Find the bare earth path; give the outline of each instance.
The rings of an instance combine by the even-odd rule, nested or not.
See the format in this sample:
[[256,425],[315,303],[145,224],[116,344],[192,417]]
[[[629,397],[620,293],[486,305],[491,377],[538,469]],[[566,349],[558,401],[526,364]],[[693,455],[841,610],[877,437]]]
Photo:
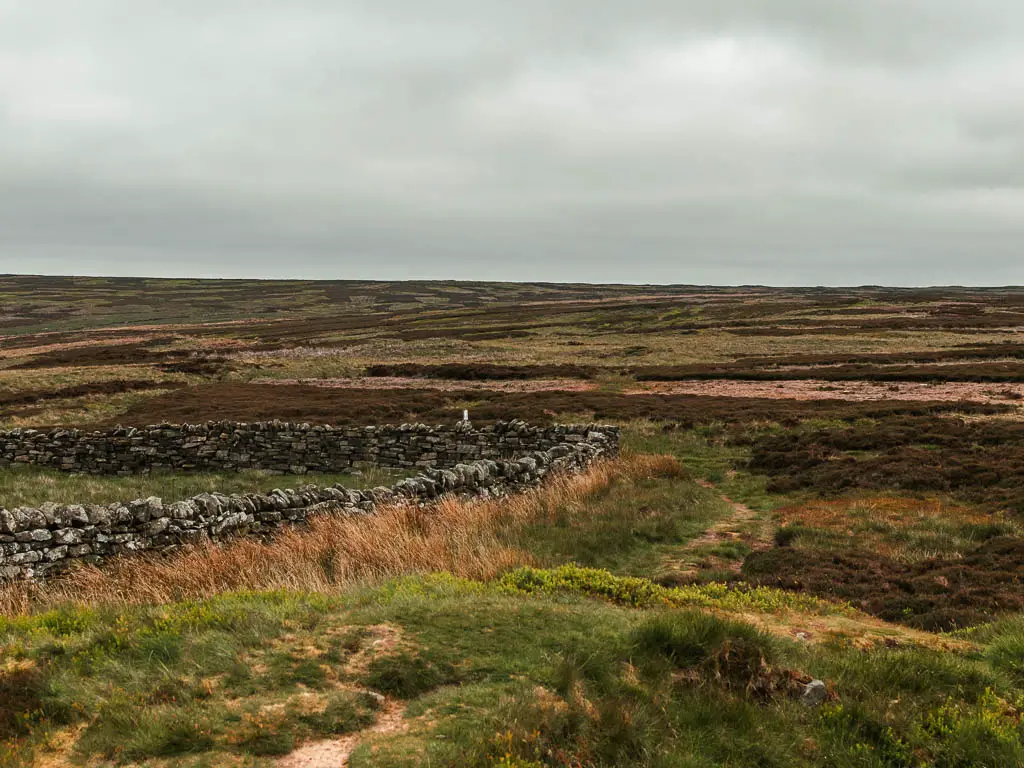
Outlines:
[[[701,562],[715,556],[709,550],[719,545],[731,543],[743,543],[753,552],[769,548],[772,544],[770,526],[760,513],[739,502],[734,501],[723,493],[713,484],[705,480],[698,480],[700,485],[719,494],[723,501],[732,507],[732,513],[712,525],[701,535],[689,541],[680,548],[677,555],[663,565],[670,571],[681,576],[693,576],[708,565]],[[719,570],[726,570],[738,573],[742,564],[742,559],[731,559],[716,565]]]
[[401,732],[408,727],[404,719],[405,705],[389,699],[384,705],[375,723],[368,728],[341,738],[310,743],[289,754],[278,762],[279,768],[342,768],[349,765],[349,760],[352,753],[367,736],[393,734]]
[[[348,685],[347,689],[369,694],[380,700],[380,709],[377,719],[371,726],[342,737],[311,742],[300,747],[278,761],[278,768],[342,768],[349,765],[351,753],[367,738],[404,732],[410,725],[404,718],[406,707],[404,703],[387,698],[361,687]],[[344,665],[347,675],[356,677],[365,673],[368,666],[373,659],[392,654],[402,641],[401,634],[393,625],[382,624],[366,628],[373,640],[362,648]]]
[[703,534],[687,544],[687,548],[694,549],[727,541],[743,540],[754,549],[760,549],[770,547],[770,541],[764,529],[765,525],[752,525],[759,522],[759,513],[744,504],[735,501],[719,491],[715,485],[705,480],[698,480],[702,487],[718,492],[723,501],[732,506],[733,513],[713,525]]

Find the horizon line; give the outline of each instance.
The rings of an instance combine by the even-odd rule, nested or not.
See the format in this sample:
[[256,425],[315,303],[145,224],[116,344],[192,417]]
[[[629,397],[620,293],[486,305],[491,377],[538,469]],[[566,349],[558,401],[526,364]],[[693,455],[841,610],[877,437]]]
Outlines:
[[601,287],[674,288],[679,289],[702,288],[771,289],[875,289],[898,290],[953,289],[1003,290],[1024,289],[1024,284],[964,284],[960,283],[930,284],[837,283],[833,284],[707,283],[609,282],[542,280],[521,280],[411,277],[394,279],[382,278],[323,278],[283,277],[173,276],[163,276],[139,274],[121,275],[90,273],[76,274],[20,273],[0,273],[0,279],[11,278],[92,279],[117,280],[148,280],[161,281],[186,280],[202,282],[349,283],[464,283],[561,286],[572,285]]

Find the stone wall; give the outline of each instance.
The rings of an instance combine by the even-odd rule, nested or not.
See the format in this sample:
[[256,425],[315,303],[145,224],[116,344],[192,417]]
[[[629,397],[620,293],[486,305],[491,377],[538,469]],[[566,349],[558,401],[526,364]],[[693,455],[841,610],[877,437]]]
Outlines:
[[[443,495],[500,496],[538,485],[551,471],[580,471],[598,458],[618,453],[619,429],[595,425],[534,428],[519,421],[476,430],[464,424],[456,428],[411,426],[358,429],[276,425],[207,425],[203,427],[158,427],[113,433],[44,433],[20,432],[38,452],[25,454],[49,466],[68,466],[62,462],[52,463],[57,456],[72,456],[76,466],[87,466],[90,453],[61,453],[69,446],[117,445],[119,450],[102,453],[107,465],[146,471],[138,456],[153,456],[155,468],[169,455],[184,456],[191,442],[181,436],[201,435],[214,440],[196,444],[223,446],[226,439],[243,438],[261,449],[244,461],[222,446],[211,454],[194,449],[192,465],[206,467],[205,460],[221,462],[220,466],[280,468],[252,463],[257,455],[259,460],[292,461],[301,456],[306,461],[288,466],[309,469],[326,467],[309,459],[331,457],[331,470],[383,456],[386,466],[407,466],[406,461],[438,463],[436,456],[477,456],[469,462],[457,461],[448,467],[432,467],[387,489],[353,490],[339,486],[275,490],[267,494],[205,494],[168,504],[155,497],[122,503],[86,506],[45,504],[38,508],[0,509],[0,580],[37,577],[76,560],[94,562],[109,556],[144,551],[170,551],[184,544],[246,533],[267,533],[282,524],[300,522],[317,513],[370,514],[380,505],[399,503],[427,504]],[[332,435],[352,450],[348,454],[331,445],[323,436]],[[287,444],[296,450],[286,458],[281,452]],[[158,442],[168,434],[179,436],[175,441]],[[131,449],[147,445],[158,453]],[[129,442],[141,434],[147,441]]]
[[465,422],[450,426],[405,425],[360,427],[299,425],[276,422],[246,423],[228,422],[178,426],[166,425],[98,431],[17,429],[0,433],[0,466],[28,463],[76,473],[105,474],[135,474],[153,471],[175,471],[259,469],[298,475],[307,471],[342,472],[361,462],[393,468],[427,468],[543,450],[565,442],[583,441],[592,427],[587,425],[530,426],[518,420],[476,428]]

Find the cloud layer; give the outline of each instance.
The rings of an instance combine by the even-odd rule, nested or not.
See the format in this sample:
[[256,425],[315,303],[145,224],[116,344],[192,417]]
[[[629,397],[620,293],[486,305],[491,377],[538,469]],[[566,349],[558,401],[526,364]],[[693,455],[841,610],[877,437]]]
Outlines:
[[0,0],[0,271],[23,272],[399,279],[404,277],[631,282],[985,284],[1024,283],[1024,5],[1010,0],[823,3],[819,0],[653,1],[642,3],[349,0],[178,0]]

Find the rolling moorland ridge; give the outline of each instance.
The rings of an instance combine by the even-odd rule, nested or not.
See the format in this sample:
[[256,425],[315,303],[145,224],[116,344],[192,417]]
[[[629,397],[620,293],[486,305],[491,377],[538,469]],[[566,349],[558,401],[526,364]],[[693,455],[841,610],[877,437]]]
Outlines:
[[[280,421],[299,426],[455,425],[467,410],[472,426],[602,424],[620,427],[620,452],[497,499],[448,495],[426,506],[380,503],[370,515],[322,514],[264,536],[226,537],[168,551],[79,563],[44,579],[10,579],[0,585],[0,766],[538,766],[994,768],[1024,763],[1024,288],[804,288],[426,282],[169,280],[0,276],[0,430],[111,430],[121,426]],[[16,460],[0,462],[0,508],[103,504],[155,497],[168,504],[204,494],[262,494],[311,486],[368,489],[410,481],[412,469],[366,463],[341,471],[203,468],[128,474],[73,474]]]

